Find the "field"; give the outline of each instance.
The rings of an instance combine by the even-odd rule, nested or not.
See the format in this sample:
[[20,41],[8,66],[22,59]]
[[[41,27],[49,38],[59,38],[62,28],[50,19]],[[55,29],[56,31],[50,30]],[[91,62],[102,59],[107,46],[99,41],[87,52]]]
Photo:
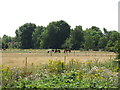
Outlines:
[[3,51],[2,56],[2,62],[4,65],[8,65],[14,67],[22,67],[26,65],[26,58],[27,60],[28,65],[34,64],[35,65],[44,64],[48,64],[49,60],[62,60],[68,62],[70,62],[68,61],[72,59],[82,62],[91,61],[98,60],[102,62],[106,61],[110,59],[114,59],[116,56],[116,54],[112,52],[108,52],[96,51],[84,51],[74,50],[70,53],[63,53],[63,50],[62,53],[47,53],[47,50],[5,50],[7,51]]
[[95,88],[118,88],[119,86],[119,79],[118,75],[120,72],[116,62],[115,64],[114,62],[116,55],[116,54],[112,52],[92,51],[84,51],[74,50],[73,49],[71,53],[61,53],[47,53],[47,50],[31,50],[33,49],[26,50],[10,49],[8,50],[2,51],[2,67],[0,71],[2,71],[1,76],[2,74],[2,87],[0,88],[19,88],[23,89],[50,88]]

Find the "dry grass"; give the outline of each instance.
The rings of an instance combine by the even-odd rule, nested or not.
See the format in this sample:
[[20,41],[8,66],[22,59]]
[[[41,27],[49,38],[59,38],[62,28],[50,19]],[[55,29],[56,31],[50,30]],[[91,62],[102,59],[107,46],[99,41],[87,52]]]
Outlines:
[[46,53],[46,50],[37,50],[35,51],[36,50],[25,53],[22,53],[22,51],[18,53],[19,52],[6,52],[6,51],[2,53],[2,64],[7,65],[14,67],[24,67],[26,63],[26,56],[27,58],[27,65],[33,65],[46,64],[50,61],[48,60],[65,60],[67,62],[72,59],[77,60],[81,62],[91,61],[96,60],[102,61],[103,62],[107,60],[112,59],[116,57],[116,54],[111,52],[102,52],[96,51],[98,52],[92,51],[91,52],[85,51],[72,51],[72,53],[65,53],[67,54],[61,53],[55,53],[49,54],[51,53]]

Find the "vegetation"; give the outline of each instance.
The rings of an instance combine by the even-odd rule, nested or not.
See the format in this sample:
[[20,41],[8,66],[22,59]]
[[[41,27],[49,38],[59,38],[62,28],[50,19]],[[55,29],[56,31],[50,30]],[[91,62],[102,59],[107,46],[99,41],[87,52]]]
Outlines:
[[36,26],[35,24],[31,23],[25,23],[25,24],[21,26],[15,31],[16,35],[15,37],[12,37],[5,35],[2,37],[2,48],[9,48],[26,49],[37,49],[41,48],[42,49],[53,48],[57,49],[68,48],[73,49],[90,50],[97,50],[112,51],[116,52],[117,50],[116,46],[120,37],[119,33],[116,31],[107,31],[107,29],[103,28],[104,33],[98,28],[100,27],[93,26],[90,28],[88,28],[85,30],[82,29],[82,26],[77,26],[73,29],[71,29],[69,24],[66,22],[62,20],[58,21],[54,21],[49,23],[46,27],[42,26]]
[[20,29],[16,30],[15,34],[16,32],[16,38],[20,45],[20,48],[25,49],[33,48],[32,47],[32,36],[33,32],[36,27],[36,25],[31,23],[27,23],[22,26],[18,28]]
[[[117,59],[120,59],[120,37],[119,38],[119,39],[116,44],[116,51],[118,54]],[[120,34],[118,35],[120,36]]]
[[118,71],[118,67],[113,64],[112,60],[109,61],[105,63],[101,63],[97,61],[87,62],[85,63],[76,61],[76,60],[73,59],[67,63],[63,61],[59,60],[56,61],[52,60],[49,61],[49,64],[37,66],[32,65],[28,67],[29,66],[27,66],[23,68],[11,68],[8,66],[6,66],[2,65],[2,84],[2,88],[19,88],[23,89],[35,88],[33,89],[40,88],[118,88],[118,75],[117,77]]
[[69,37],[70,33],[70,27],[66,22],[61,20],[62,21],[53,22],[49,23],[49,24],[46,28],[41,35],[41,39],[40,46],[42,48],[61,48],[62,43],[63,44],[67,37]]
[[[7,66],[2,65],[2,68],[0,70],[2,78],[2,87],[0,88],[19,88],[23,89],[34,88],[34,89],[39,88],[118,88],[118,81],[119,68],[112,60],[106,61],[108,62],[102,63],[97,61],[91,61],[84,63],[85,62],[80,62],[76,60],[74,60],[74,58],[68,62],[60,60],[50,60],[48,64],[41,65],[36,67],[33,63],[31,66],[26,64],[26,66],[22,68],[13,67]],[[50,49],[48,48],[58,49],[69,48],[67,49],[86,50],[92,50],[97,51],[99,50],[116,52],[118,54],[117,59],[120,59],[120,34],[116,31],[107,31],[107,29],[103,28],[104,33],[101,31],[99,27],[93,26],[92,27],[85,30],[82,29],[82,26],[78,25],[73,30],[68,23],[62,20],[58,21],[54,21],[49,23],[46,27],[42,26],[36,26],[35,24],[31,23],[26,23],[18,28],[15,32],[17,36],[13,37],[12,37],[5,35],[1,38],[0,39],[1,45],[2,49],[13,49],[13,48],[18,50],[25,49],[29,49],[22,52],[27,52],[31,53],[31,51],[29,50],[36,49]],[[19,51],[15,51],[18,52],[19,54]]]

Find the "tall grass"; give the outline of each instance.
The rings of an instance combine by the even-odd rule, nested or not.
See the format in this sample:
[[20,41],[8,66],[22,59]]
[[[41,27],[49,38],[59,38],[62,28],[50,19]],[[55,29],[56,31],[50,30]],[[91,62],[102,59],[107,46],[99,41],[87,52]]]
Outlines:
[[117,88],[118,86],[118,76],[117,76],[119,72],[118,71],[119,68],[113,63],[113,60],[110,60],[103,63],[99,62],[98,60],[86,62],[78,62],[78,60],[71,59],[69,62],[64,61],[60,60],[51,60],[50,59],[49,64],[39,65],[41,66],[36,66],[33,64],[30,66],[29,66],[22,68],[10,68],[9,66],[5,66],[3,65],[1,70],[2,72],[2,88]]

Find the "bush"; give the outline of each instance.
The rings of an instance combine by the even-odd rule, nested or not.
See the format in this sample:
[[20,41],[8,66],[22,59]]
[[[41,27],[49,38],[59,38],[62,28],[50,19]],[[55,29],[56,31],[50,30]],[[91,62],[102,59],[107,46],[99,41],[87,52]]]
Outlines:
[[19,68],[11,68],[8,66],[2,66],[2,84],[2,88],[19,88],[23,89],[35,88],[33,89],[40,88],[117,88],[118,72],[118,67],[114,66],[115,65],[111,62],[113,61],[102,63],[101,63],[97,61],[91,62],[92,61],[88,62],[85,63],[76,61],[73,59],[67,63],[63,61],[59,60],[58,61],[50,60],[49,64],[37,67],[36,66],[32,66],[26,69],[24,67],[23,69]]

